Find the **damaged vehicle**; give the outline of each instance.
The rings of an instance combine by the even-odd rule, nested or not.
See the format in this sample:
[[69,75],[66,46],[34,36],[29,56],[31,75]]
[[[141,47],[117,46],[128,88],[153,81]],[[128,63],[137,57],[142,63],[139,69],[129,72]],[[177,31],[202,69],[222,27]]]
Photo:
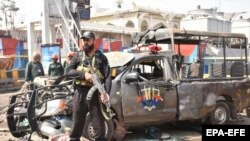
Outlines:
[[[10,97],[9,107],[7,111],[7,123],[10,131],[13,136],[19,138],[24,137],[35,132],[42,138],[46,138],[63,133],[69,130],[72,124],[71,116],[72,114],[72,98],[73,90],[72,85],[72,80],[68,81],[64,81],[62,84],[55,86],[52,85],[56,79],[55,77],[45,77],[36,77],[33,83],[26,83],[26,88],[21,92],[17,94]],[[30,140],[30,135],[27,140]]]
[[[66,77],[71,80],[64,80],[65,76],[59,77],[47,77],[42,76],[35,78],[33,83],[28,84],[29,88],[27,92],[24,92],[13,95],[10,99],[9,107],[7,111],[7,123],[10,131],[13,136],[25,140],[32,140],[32,135],[35,131],[39,137],[46,139],[50,139],[54,140],[64,134],[63,137],[71,132],[71,127],[73,123],[72,118],[72,113],[73,107],[72,102],[74,91],[74,78]],[[105,124],[106,132],[107,139],[111,139],[114,127],[114,123],[111,119],[113,115],[112,111],[107,108],[111,107],[102,104],[103,114],[107,120],[106,119]],[[89,113],[86,118],[83,136],[89,139],[89,140],[93,140],[94,133],[90,119]],[[93,92],[101,87],[94,85],[90,91],[87,96],[87,100],[91,100]]]
[[[133,38],[133,44],[137,46],[129,50],[134,53],[115,52],[105,53],[110,63],[112,78],[112,87],[110,95],[111,108],[114,115],[106,120],[106,135],[108,139],[115,138],[121,141],[127,130],[131,127],[136,126],[188,120],[199,120],[211,124],[227,124],[230,119],[238,119],[237,114],[241,112],[249,106],[250,102],[250,82],[248,76],[248,58],[247,39],[244,34],[228,33],[221,33],[203,32],[172,29],[167,29],[163,27],[159,27],[136,34]],[[48,132],[47,128],[41,132],[42,127],[49,126],[51,130],[65,133],[66,131],[60,129],[65,125],[61,119],[69,119],[68,124],[71,116],[70,98],[72,100],[72,91],[68,90],[68,85],[62,85],[63,81],[58,85],[43,86],[37,89],[38,93],[33,93],[30,100],[17,103],[28,110],[28,114],[19,110],[21,114],[15,113],[15,106],[10,107],[7,116],[11,122],[14,121],[9,127],[13,135],[17,134],[22,137],[20,130],[27,131],[19,127],[20,120],[23,122],[25,118],[17,118],[24,116],[28,118],[28,128],[31,128],[30,132],[38,132],[40,136],[49,137],[52,132]],[[89,118],[86,118],[85,126],[83,136],[92,140],[95,133]],[[46,112],[51,109],[49,102],[57,99],[66,99],[58,102],[58,106],[53,111],[58,113]],[[42,109],[43,105],[45,109],[36,112],[35,108]],[[10,102],[17,101],[13,97]],[[65,129],[71,128],[68,125]],[[56,88],[58,86],[63,88]]]
[[[109,59],[110,62],[114,61],[112,72],[115,76],[112,83],[111,100],[114,110],[116,114],[115,118],[119,124],[127,129],[132,126],[136,126],[157,123],[190,120],[199,120],[203,123],[214,124],[227,124],[230,119],[238,119],[238,114],[248,107],[250,103],[250,85],[248,69],[248,58],[247,39],[244,34],[203,32],[161,28],[156,28],[133,36],[133,43],[138,45],[134,50],[134,57],[126,65],[118,66],[117,59]],[[158,52],[161,49],[168,48],[168,52]],[[109,58],[119,58],[121,55],[111,57]],[[118,71],[117,75],[114,74]]]

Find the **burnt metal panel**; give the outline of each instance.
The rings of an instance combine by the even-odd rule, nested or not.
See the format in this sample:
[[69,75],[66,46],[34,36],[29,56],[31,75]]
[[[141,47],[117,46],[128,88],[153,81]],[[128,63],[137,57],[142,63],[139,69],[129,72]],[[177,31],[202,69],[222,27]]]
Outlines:
[[180,111],[179,115],[180,113],[179,119],[181,120],[196,119],[200,119],[206,117],[209,112],[212,111],[216,104],[217,99],[221,96],[226,97],[231,97],[234,105],[238,111],[240,111],[245,108],[250,104],[250,81],[247,79],[243,79],[241,80],[226,80],[228,81],[219,80],[211,82],[207,81],[208,82],[203,82],[206,80],[200,81],[194,81],[189,83],[185,82],[183,82],[178,86],[179,98],[180,106],[179,104]]

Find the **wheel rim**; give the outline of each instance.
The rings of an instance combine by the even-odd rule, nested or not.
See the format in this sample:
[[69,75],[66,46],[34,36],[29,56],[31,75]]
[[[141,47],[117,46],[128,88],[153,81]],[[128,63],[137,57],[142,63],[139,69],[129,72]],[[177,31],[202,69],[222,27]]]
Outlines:
[[[95,134],[94,129],[91,121],[88,126],[88,135],[91,140],[96,140],[94,138]],[[105,128],[105,136],[107,136],[108,130],[108,126],[106,121],[104,122]]]
[[220,106],[218,107],[217,107],[214,113],[214,116],[216,123],[221,124],[225,123],[227,117],[227,113],[225,108],[221,106]]

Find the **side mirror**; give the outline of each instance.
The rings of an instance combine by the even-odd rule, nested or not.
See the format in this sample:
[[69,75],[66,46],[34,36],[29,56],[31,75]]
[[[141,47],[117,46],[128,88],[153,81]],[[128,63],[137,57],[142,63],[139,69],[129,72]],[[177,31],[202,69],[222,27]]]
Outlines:
[[137,72],[132,72],[127,74],[126,73],[125,80],[128,84],[129,83],[138,81],[139,77],[139,73]]

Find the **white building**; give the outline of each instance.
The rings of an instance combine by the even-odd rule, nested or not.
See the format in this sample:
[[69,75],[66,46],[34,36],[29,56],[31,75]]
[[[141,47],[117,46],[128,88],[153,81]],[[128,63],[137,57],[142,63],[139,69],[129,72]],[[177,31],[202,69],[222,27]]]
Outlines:
[[[140,7],[135,4],[128,9],[123,9],[109,10],[98,7],[94,7],[90,10],[96,10],[96,14],[92,16],[90,20],[86,21],[80,21],[80,30],[76,32],[72,32],[74,28],[75,24],[70,15],[68,11],[74,9],[74,4],[70,3],[69,0],[27,0],[27,4],[31,5],[27,10],[27,15],[25,23],[18,27],[22,34],[17,34],[22,36],[27,43],[29,47],[29,57],[31,57],[34,51],[39,51],[41,44],[55,43],[58,38],[63,39],[63,43],[62,56],[66,56],[66,54],[72,46],[77,46],[79,37],[82,31],[90,30],[95,32],[97,38],[102,37],[100,38],[111,40],[121,40],[124,46],[129,46],[131,39],[133,33],[138,32],[144,31],[154,26],[159,23],[161,23],[171,28],[180,28],[180,21],[183,16],[182,14],[177,14],[172,12],[162,11],[157,9],[153,9]],[[22,33],[23,31],[27,31],[27,34]]]
[[231,32],[231,22],[227,20],[225,20],[225,17],[223,12],[217,12],[217,10],[212,8],[210,9],[202,9],[198,6],[199,7],[195,10],[189,11],[187,15],[182,19],[180,23],[180,27],[181,29],[194,30],[206,31],[213,32]]
[[[175,28],[179,28],[180,26],[180,21],[183,16],[182,14],[178,14],[170,12],[158,10],[156,9],[150,9],[142,7],[136,6],[135,4],[135,6],[129,9],[125,10],[117,10],[107,11],[100,13],[95,14],[89,21],[83,21],[81,26],[82,30],[89,29],[96,32],[97,36],[104,38],[115,39],[119,39],[123,41],[123,45],[128,46],[131,39],[133,33],[138,32],[144,31],[155,26],[157,24],[161,23],[165,25],[166,27]],[[99,27],[99,25],[103,27],[101,31],[98,27]],[[88,27],[90,28],[85,28]]]
[[172,28],[179,28],[180,26],[180,19],[184,16],[181,14],[179,14],[160,10],[156,9],[151,9],[138,6],[135,6],[127,10],[123,10],[109,11],[102,13],[97,14],[93,16],[89,22],[94,23],[92,22],[96,23],[108,25],[113,25],[127,27],[131,27],[136,29],[136,31],[140,32],[152,27],[159,23],[163,23],[165,25]]
[[232,22],[232,32],[237,33],[241,33],[245,34],[248,39],[248,45],[250,41],[249,42],[250,36],[250,12],[243,12],[241,13],[235,14],[237,15],[233,17]]

